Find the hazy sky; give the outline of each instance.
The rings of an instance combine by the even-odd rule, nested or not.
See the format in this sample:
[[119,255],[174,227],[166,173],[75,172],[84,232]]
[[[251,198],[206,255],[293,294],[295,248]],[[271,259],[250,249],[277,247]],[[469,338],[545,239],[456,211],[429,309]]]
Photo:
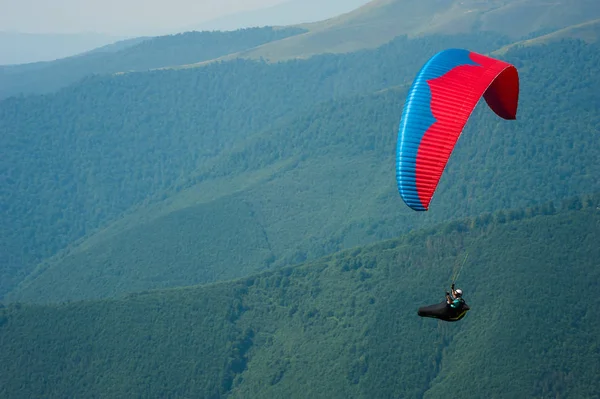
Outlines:
[[94,32],[118,35],[152,35],[170,33],[186,27],[224,15],[240,11],[266,7],[285,2],[285,0],[0,0],[0,31],[12,31],[32,33],[61,33]]

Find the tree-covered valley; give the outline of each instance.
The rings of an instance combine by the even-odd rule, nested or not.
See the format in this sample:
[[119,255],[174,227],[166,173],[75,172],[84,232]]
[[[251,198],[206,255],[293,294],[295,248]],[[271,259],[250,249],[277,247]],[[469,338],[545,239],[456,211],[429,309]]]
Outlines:
[[[600,320],[595,309],[599,277],[600,196],[583,196],[530,208],[506,210],[443,224],[378,243],[337,253],[304,265],[267,272],[236,280],[201,286],[132,294],[124,298],[49,305],[10,304],[0,311],[0,343],[4,360],[0,364],[0,395],[4,397],[218,397],[439,398],[450,392],[465,398],[564,397],[596,397],[600,391],[596,376],[600,370]],[[416,317],[416,307],[440,301],[451,277],[469,255],[458,280],[472,309],[460,323],[449,323]]]

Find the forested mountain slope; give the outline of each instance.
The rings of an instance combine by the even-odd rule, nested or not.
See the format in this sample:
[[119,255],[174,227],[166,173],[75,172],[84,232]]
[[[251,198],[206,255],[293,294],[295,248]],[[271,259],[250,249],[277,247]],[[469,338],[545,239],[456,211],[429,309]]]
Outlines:
[[[5,150],[0,162],[1,179],[0,195],[4,218],[0,230],[0,271],[0,294],[30,271],[32,265],[64,248],[76,240],[113,221],[134,207],[141,208],[149,202],[169,198],[181,190],[216,174],[222,176],[231,167],[220,159],[235,148],[243,148],[246,137],[271,129],[281,129],[280,118],[294,118],[322,102],[382,89],[409,81],[421,63],[437,50],[461,43],[482,51],[495,49],[498,38],[494,36],[470,36],[439,37],[418,41],[399,40],[375,51],[342,56],[325,56],[307,61],[295,61],[275,65],[245,60],[212,65],[206,68],[177,71],[168,70],[112,76],[98,76],[51,95],[13,98],[0,102],[0,146]],[[391,138],[396,127],[390,126],[382,136]],[[389,120],[397,119],[398,111],[394,109],[388,115]],[[256,149],[255,158],[272,157]]]
[[[600,371],[599,318],[595,308],[599,276],[600,197],[588,196],[533,208],[498,212],[439,226],[380,243],[335,254],[311,263],[211,285],[135,294],[122,299],[43,306],[12,304],[0,310],[0,340],[4,360],[0,363],[0,397],[150,396],[173,397],[265,397],[370,398],[375,397],[438,398],[450,392],[463,398],[565,397],[594,397],[600,390],[596,376]],[[417,317],[416,308],[441,300],[452,275],[468,254],[458,281],[472,309],[462,321],[450,324]]]
[[552,43],[567,39],[575,39],[584,41],[588,43],[592,43],[597,42],[600,38],[600,19],[597,19],[579,24],[573,25],[566,28],[557,30],[550,33],[509,44],[493,52],[492,55],[500,55],[505,54],[508,49],[515,47],[534,46]]
[[199,181],[166,200],[164,206],[144,208],[59,257],[44,264],[8,297],[13,299],[52,301],[110,296],[142,289],[208,282],[223,278],[241,277],[251,272],[315,258],[334,251],[394,236],[426,224],[503,208],[525,206],[598,190],[599,158],[598,113],[597,46],[578,42],[563,42],[544,47],[531,47],[512,51],[505,56],[521,70],[522,92],[518,119],[514,122],[501,121],[483,104],[473,116],[450,161],[430,210],[424,214],[413,212],[402,203],[396,191],[393,159],[398,121],[405,95],[403,88],[316,104],[247,136],[247,140],[231,146],[200,172]]

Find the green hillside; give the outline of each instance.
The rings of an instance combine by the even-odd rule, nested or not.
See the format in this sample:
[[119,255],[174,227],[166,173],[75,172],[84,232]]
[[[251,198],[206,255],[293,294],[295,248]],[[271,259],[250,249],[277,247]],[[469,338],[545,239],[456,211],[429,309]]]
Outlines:
[[[3,183],[0,188],[3,222],[0,226],[0,296],[28,273],[35,264],[134,209],[143,209],[148,203],[170,198],[184,189],[215,175],[223,178],[231,167],[226,154],[236,148],[243,148],[245,139],[265,131],[275,132],[284,127],[279,121],[289,117],[292,123],[309,108],[321,103],[406,83],[433,52],[460,43],[481,51],[498,48],[495,35],[441,37],[412,41],[402,38],[375,51],[339,56],[324,56],[308,61],[295,61],[275,65],[245,60],[211,65],[205,68],[179,71],[169,70],[111,76],[98,76],[50,95],[8,99],[0,103],[0,145],[5,151],[0,161]],[[255,158],[267,163],[272,156],[256,148]],[[394,109],[386,116],[397,121],[398,110]],[[210,190],[227,191],[217,188],[213,184]]]
[[[334,251],[392,237],[427,224],[503,208],[525,206],[598,190],[599,158],[597,92],[600,83],[593,73],[597,64],[597,46],[578,42],[564,42],[548,47],[517,49],[507,54],[509,60],[520,66],[522,82],[521,106],[517,122],[502,122],[485,107],[479,107],[458,145],[441,182],[430,211],[425,214],[413,212],[402,203],[396,191],[393,166],[397,124],[406,91],[402,88],[318,104],[295,116],[282,119],[274,125],[238,144],[212,162],[202,180],[152,208],[143,208],[55,259],[48,261],[7,297],[13,299],[35,301],[55,301],[110,296],[141,289],[180,285],[182,281],[202,283],[225,277],[240,277],[268,266],[281,266],[319,257]],[[196,226],[202,233],[195,233],[193,224],[178,225],[174,220],[200,220],[208,211],[213,218]],[[207,248],[222,255],[217,262],[197,253]],[[264,244],[250,239],[259,230]],[[583,86],[578,79],[584,76],[590,76]],[[226,240],[222,238],[235,232],[236,236]],[[180,250],[183,241],[187,249]]]
[[132,71],[143,71],[151,69],[199,62],[216,58],[263,44],[273,40],[277,40],[301,33],[306,30],[298,28],[276,28],[267,27],[242,29],[231,32],[188,32],[174,35],[145,38],[139,43],[131,44],[131,41],[118,45],[108,46],[79,55],[53,61],[10,66],[0,66],[0,99],[21,94],[44,93],[52,92],[78,81],[87,76],[98,74],[107,74]]
[[324,21],[299,26],[308,30],[306,33],[272,42],[225,57],[229,59],[233,57],[263,58],[275,61],[293,58],[312,56],[316,54],[350,52],[379,46],[400,35],[406,35],[410,37],[425,36],[435,34],[449,34],[483,32],[491,32],[508,37],[513,41],[542,32],[546,33],[574,25],[600,18],[600,9],[596,0],[562,0],[554,1],[550,4],[536,0],[493,0],[489,1],[471,0],[458,1],[436,0],[375,0],[347,14]]
[[542,45],[567,39],[576,39],[591,43],[598,41],[600,37],[600,19],[597,19],[558,30],[551,33],[539,36],[529,39],[512,43],[493,52],[492,54],[497,56],[505,54],[508,50],[508,49],[519,46],[524,47]]
[[[595,397],[600,390],[597,376],[600,371],[599,319],[595,308],[599,275],[600,196],[588,196],[565,200],[557,211],[553,204],[521,210],[504,211],[454,222],[369,246],[345,251],[302,266],[272,271],[240,280],[204,286],[142,293],[119,299],[45,306],[12,304],[0,309],[0,340],[4,360],[0,364],[0,397],[177,397],[236,398],[259,397],[370,398],[374,397],[441,398],[449,392],[462,398],[560,397],[565,398]],[[416,317],[416,308],[441,300],[451,275],[468,253],[468,260],[458,280],[472,309],[462,322],[450,324]]]

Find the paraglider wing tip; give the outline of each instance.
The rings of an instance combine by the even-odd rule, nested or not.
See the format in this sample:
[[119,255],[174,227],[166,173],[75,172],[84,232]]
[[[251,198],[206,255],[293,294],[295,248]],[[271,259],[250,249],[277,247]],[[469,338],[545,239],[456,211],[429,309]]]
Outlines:
[[518,106],[519,92],[519,78],[517,69],[513,65],[508,65],[494,80],[490,85],[484,94],[484,98],[490,108],[500,117],[506,120],[516,120]]

